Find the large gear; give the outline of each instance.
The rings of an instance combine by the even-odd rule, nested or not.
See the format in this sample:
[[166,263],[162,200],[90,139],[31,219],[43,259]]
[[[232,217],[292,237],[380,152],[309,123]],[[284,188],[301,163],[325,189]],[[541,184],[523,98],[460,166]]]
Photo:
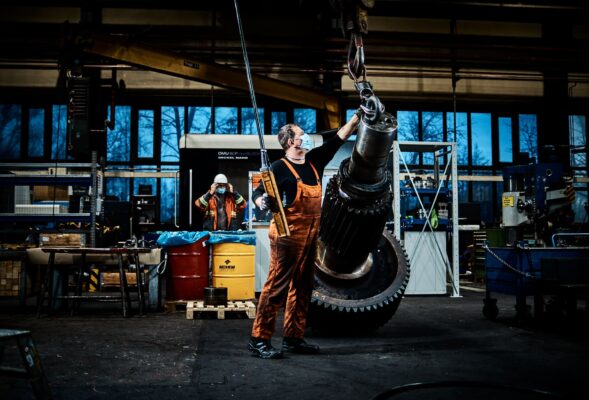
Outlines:
[[309,325],[315,328],[335,330],[342,332],[357,333],[373,330],[381,326],[393,316],[399,305],[409,279],[410,268],[406,254],[400,243],[385,229],[378,244],[368,257],[370,264],[364,274],[359,274],[356,278],[329,273],[317,268],[315,276],[315,288],[313,292],[309,313]]

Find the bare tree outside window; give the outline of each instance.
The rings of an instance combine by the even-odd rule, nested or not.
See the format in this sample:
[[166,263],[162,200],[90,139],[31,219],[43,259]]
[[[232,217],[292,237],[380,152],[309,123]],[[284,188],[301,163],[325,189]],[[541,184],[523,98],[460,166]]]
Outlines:
[[527,152],[530,157],[534,157],[538,161],[537,127],[537,120],[536,115],[532,114],[519,114],[519,128],[520,152]]
[[31,108],[29,111],[29,123],[28,146],[28,153],[29,157],[43,157],[44,153],[44,144],[45,122],[45,109],[41,108]]
[[[111,178],[113,177],[107,179],[106,184],[106,193],[108,196],[112,196],[116,197],[119,201],[130,201],[130,192],[129,188],[130,184],[130,178]],[[117,165],[113,166],[109,166],[108,171],[124,170],[128,170],[130,166],[126,165]]]
[[[173,223],[174,216],[179,211],[174,208],[174,194],[176,183],[177,182],[175,178],[160,178],[160,223]],[[178,166],[170,165],[162,166],[161,169],[164,170],[174,171],[178,170]],[[178,207],[178,204],[175,205]]]
[[189,133],[202,134],[212,134],[212,114],[211,107],[188,107],[187,112],[187,124],[189,128]]
[[154,155],[154,110],[139,110],[138,115],[138,152],[137,156],[140,158],[152,158]]
[[[422,141],[442,142],[444,137],[444,133],[443,120],[444,116],[443,112],[422,112]],[[423,153],[423,163],[427,165],[433,165],[434,162],[433,153]]]
[[457,163],[460,165],[468,165],[468,150],[469,146],[468,141],[468,122],[467,113],[460,112],[462,113],[456,113],[456,129],[454,129],[454,113],[446,113],[447,129],[447,140],[451,142],[456,141],[457,153]]
[[161,106],[161,161],[168,162],[179,162],[179,141],[184,132],[184,117],[185,107],[177,106]]
[[[579,115],[571,115],[569,118],[569,128],[570,142],[571,146],[581,148],[586,146],[586,120],[585,116]],[[587,152],[571,152],[571,167],[576,168],[583,168],[587,166]]]
[[287,123],[286,112],[272,112],[271,115],[271,134],[277,134],[280,128],[286,124]]
[[[131,106],[115,106],[115,125],[113,130],[107,129],[107,161],[124,162],[130,162],[130,148],[131,126]],[[109,114],[110,116],[110,105],[108,109]]]
[[[581,115],[571,115],[569,118],[569,133],[571,146],[581,148],[586,146],[587,133],[586,126],[586,117]],[[588,200],[587,184],[582,183],[578,183],[574,185],[577,189],[574,203],[572,207],[575,214],[575,222],[587,222],[589,218],[587,214],[585,206]],[[587,162],[586,158],[587,154],[586,150],[582,152],[571,152],[571,166],[576,176],[583,176],[586,174]]]
[[[258,135],[257,126],[254,110],[253,108],[241,108],[241,134],[248,135]],[[264,109],[259,107],[258,111],[262,133],[263,135],[265,131],[264,122]]]
[[67,107],[64,105],[53,105],[52,110],[52,129],[51,158],[54,160],[66,160],[66,146],[67,118]]
[[0,158],[5,160],[12,159],[20,159],[21,128],[21,106],[13,104],[0,104]]
[[215,109],[214,128],[215,134],[238,134],[238,107],[216,107]]
[[309,133],[313,133],[317,132],[316,115],[316,110],[307,108],[302,109],[294,109],[294,123],[301,127],[305,132]]
[[[419,141],[419,113],[416,111],[397,111],[398,132],[398,141]],[[415,165],[419,163],[419,156],[417,152],[402,152],[400,155],[407,165]]]

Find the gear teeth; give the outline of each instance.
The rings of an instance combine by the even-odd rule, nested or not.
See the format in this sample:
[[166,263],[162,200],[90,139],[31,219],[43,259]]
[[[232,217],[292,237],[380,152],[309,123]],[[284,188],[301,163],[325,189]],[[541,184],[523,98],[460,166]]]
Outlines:
[[349,328],[353,330],[368,331],[375,329],[384,324],[394,315],[401,301],[409,280],[409,261],[404,247],[385,229],[383,233],[389,243],[387,249],[396,258],[396,262],[403,271],[403,277],[395,282],[395,290],[386,289],[386,294],[381,290],[376,293],[373,292],[370,296],[382,295],[376,302],[367,301],[369,297],[358,299],[358,302],[348,302],[344,291],[336,287],[332,290],[327,281],[318,280],[319,284],[314,291],[311,303],[315,313],[310,321],[310,327],[325,328],[329,330],[339,327],[344,329]]

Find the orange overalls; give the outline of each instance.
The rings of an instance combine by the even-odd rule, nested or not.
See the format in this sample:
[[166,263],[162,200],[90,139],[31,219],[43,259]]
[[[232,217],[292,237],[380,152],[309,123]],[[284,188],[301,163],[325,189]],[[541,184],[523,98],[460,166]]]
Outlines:
[[317,179],[317,185],[305,185],[289,161],[283,160],[297,180],[297,192],[294,202],[285,211],[291,235],[287,237],[278,237],[275,222],[271,222],[269,230],[270,247],[271,251],[270,256],[269,274],[259,298],[257,312],[252,331],[253,338],[270,339],[275,331],[276,320],[278,311],[281,306],[285,304],[284,325],[284,337],[303,338],[306,323],[308,306],[312,292],[314,280],[314,259],[315,241],[318,232],[321,210],[321,198],[322,194],[321,181],[314,166],[310,163]]

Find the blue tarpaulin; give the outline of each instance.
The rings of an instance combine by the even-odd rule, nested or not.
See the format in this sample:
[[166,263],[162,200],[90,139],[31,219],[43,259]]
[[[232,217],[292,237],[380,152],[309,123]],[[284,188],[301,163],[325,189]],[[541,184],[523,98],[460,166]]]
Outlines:
[[209,244],[228,243],[239,243],[251,245],[256,245],[255,231],[215,231],[210,233],[210,237],[208,241]]
[[157,241],[157,244],[163,247],[171,247],[192,244],[196,242],[211,233],[207,231],[167,231],[161,233]]

